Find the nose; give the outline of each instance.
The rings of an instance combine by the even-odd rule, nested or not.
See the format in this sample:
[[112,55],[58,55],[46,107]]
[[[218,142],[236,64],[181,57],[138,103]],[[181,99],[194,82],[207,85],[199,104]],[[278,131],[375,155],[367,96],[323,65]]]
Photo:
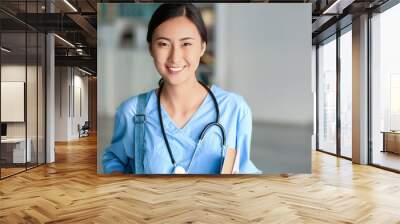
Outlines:
[[169,57],[169,62],[175,65],[180,63],[182,56],[182,52],[180,48],[176,46],[173,46],[171,49],[171,51]]

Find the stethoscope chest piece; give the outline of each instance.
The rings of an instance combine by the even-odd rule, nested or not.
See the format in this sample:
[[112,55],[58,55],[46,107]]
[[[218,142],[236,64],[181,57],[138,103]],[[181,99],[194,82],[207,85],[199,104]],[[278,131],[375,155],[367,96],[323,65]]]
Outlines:
[[186,173],[185,169],[181,166],[177,166],[175,167],[173,172],[175,173],[173,174],[186,174]]

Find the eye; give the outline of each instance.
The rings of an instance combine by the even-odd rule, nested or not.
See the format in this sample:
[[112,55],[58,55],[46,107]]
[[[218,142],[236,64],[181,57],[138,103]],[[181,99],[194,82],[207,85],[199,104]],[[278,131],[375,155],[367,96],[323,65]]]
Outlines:
[[164,42],[158,42],[158,44],[156,44],[160,47],[167,47],[170,45],[168,43]]
[[188,46],[192,46],[192,44],[187,42],[188,43],[184,43],[183,46],[187,47]]

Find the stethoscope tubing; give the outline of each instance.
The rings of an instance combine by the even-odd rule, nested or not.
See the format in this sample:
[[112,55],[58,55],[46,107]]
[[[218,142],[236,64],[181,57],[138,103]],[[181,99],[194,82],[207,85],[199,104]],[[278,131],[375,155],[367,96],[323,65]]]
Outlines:
[[[211,123],[207,124],[200,134],[199,141],[197,142],[196,149],[192,158],[191,162],[190,162],[188,170],[190,169],[192,162],[196,154],[197,148],[200,143],[201,143],[207,132],[207,130],[213,126],[217,126],[221,130],[222,136],[222,149],[221,156],[223,156],[223,152],[225,148],[226,140],[225,130],[223,126],[219,123],[220,114],[219,113],[219,107],[215,96],[209,87],[207,86],[203,83],[199,81],[200,84],[205,88],[212,99],[215,107],[216,113],[216,121]],[[176,166],[176,162],[171,150],[169,142],[166,135],[162,117],[161,110],[161,105],[160,100],[161,92],[163,85],[164,84],[162,79],[160,79],[159,84],[159,90],[157,95],[158,97],[157,101],[158,103],[158,113],[161,129],[166,146],[172,163],[175,168]]]

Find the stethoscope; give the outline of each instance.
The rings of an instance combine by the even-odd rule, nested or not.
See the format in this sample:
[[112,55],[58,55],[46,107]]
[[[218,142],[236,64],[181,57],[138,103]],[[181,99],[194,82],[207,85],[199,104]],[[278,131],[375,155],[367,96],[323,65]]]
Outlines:
[[[199,81],[200,84],[205,88],[212,99],[215,107],[216,113],[216,121],[208,124],[205,127],[202,131],[199,138],[197,145],[202,142],[203,139],[206,134],[207,130],[211,128],[213,126],[218,126],[222,134],[222,138],[221,161],[221,168],[222,166],[223,156],[224,150],[226,147],[226,139],[224,127],[219,123],[219,107],[215,96],[208,86],[207,86],[203,83]],[[172,173],[179,174],[185,174],[186,170],[181,166],[177,165],[177,164],[173,155],[165,132],[161,111],[161,105],[160,101],[161,91],[164,83],[162,78],[159,82],[158,101],[158,114],[162,132],[165,143],[167,147],[170,158],[174,168]],[[188,172],[190,168],[193,160],[196,154],[197,146],[196,147],[195,152],[194,152],[189,165],[188,170]]]

